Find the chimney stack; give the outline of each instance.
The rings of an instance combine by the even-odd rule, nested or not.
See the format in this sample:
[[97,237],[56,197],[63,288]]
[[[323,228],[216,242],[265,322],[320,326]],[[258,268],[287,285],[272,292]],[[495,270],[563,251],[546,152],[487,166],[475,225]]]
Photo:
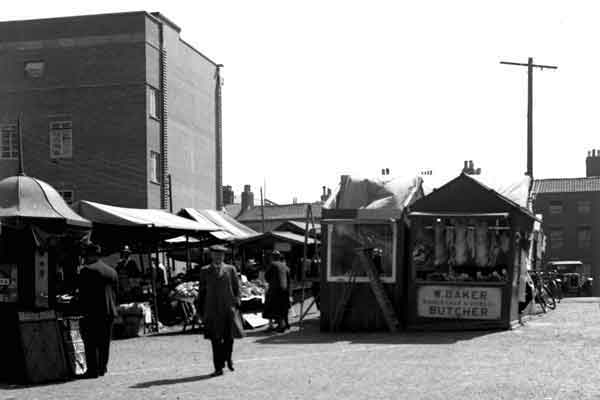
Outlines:
[[251,190],[251,185],[244,185],[244,190],[241,195],[241,209],[240,213],[242,213],[254,207],[254,195],[252,191]]
[[226,205],[234,204],[235,196],[232,186],[228,185],[223,187],[223,203],[226,207]]
[[586,159],[586,177],[591,177],[600,176],[600,150],[592,149],[594,150],[588,151],[588,155]]

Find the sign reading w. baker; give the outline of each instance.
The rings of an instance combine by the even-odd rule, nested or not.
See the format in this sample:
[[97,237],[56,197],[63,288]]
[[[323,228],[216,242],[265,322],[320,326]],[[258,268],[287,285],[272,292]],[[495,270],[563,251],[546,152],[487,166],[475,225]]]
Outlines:
[[496,320],[501,318],[502,292],[501,288],[493,287],[472,287],[450,286],[423,286],[418,288],[418,316],[432,318]]

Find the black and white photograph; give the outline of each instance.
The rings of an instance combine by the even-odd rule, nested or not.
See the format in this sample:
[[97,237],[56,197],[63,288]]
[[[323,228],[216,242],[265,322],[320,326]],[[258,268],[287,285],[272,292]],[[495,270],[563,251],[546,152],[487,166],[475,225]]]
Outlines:
[[102,1],[3,2],[0,17],[0,387],[0,400],[261,400],[272,399],[343,400],[384,399],[563,400],[600,399],[600,36],[600,7],[591,1],[357,0]]

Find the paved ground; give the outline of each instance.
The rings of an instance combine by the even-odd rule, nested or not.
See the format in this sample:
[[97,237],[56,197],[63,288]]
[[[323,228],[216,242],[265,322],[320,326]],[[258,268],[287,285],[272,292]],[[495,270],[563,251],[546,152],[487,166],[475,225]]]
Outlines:
[[280,398],[287,399],[600,399],[600,298],[565,299],[554,312],[534,317],[522,327],[511,331],[489,332],[450,332],[389,334],[385,333],[343,334],[320,334],[316,318],[308,323],[301,333],[296,326],[288,333],[271,335],[264,332],[251,332],[247,338],[235,342],[236,371],[217,378],[207,377],[212,370],[209,343],[198,334],[177,334],[113,341],[109,375],[95,380],[81,380],[35,387],[0,386],[0,399],[128,399],[228,399],[243,400]]

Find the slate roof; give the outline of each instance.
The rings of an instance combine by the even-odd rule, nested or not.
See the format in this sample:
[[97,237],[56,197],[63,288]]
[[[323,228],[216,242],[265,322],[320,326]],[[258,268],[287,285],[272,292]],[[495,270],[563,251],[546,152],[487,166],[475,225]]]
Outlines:
[[[266,205],[264,208],[264,214],[265,220],[284,220],[305,219],[307,206],[310,203],[296,203],[298,204],[276,205]],[[248,221],[259,221],[262,219],[261,206],[256,206],[240,214],[236,219],[241,222]],[[312,211],[314,218],[321,219],[321,203],[312,203]]]
[[541,193],[564,193],[587,192],[596,192],[600,191],[600,177],[597,176],[593,177],[571,178],[559,178],[534,180],[532,191],[534,195]]

